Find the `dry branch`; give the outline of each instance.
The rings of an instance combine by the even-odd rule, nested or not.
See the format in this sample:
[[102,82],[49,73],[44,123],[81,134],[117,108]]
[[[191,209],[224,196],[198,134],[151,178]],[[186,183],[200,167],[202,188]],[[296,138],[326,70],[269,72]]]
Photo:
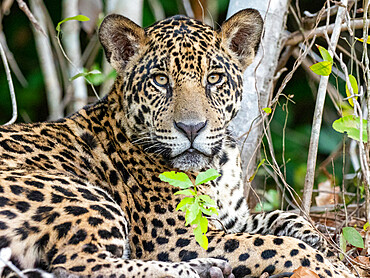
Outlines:
[[[61,104],[62,96],[62,91],[58,77],[57,71],[55,66],[55,62],[53,58],[53,54],[51,44],[49,38],[40,34],[38,31],[34,31],[36,46],[42,71],[44,77],[46,90],[49,113],[49,119],[54,120],[63,117],[63,108]],[[41,26],[46,29],[46,23],[45,16],[42,9],[40,4],[40,0],[30,0],[31,8],[33,12],[37,18]]]
[[[366,199],[367,221],[370,221],[370,200],[369,196],[370,178],[369,166],[370,162],[369,154],[370,142],[370,70],[369,59],[367,49],[367,43],[369,23],[367,19],[369,10],[369,0],[364,0],[364,6],[363,23],[364,21],[363,34],[364,41],[363,44],[363,55],[362,60],[365,64],[364,74],[364,78],[366,86],[367,103],[364,105],[367,105],[367,133],[368,139],[365,147],[364,145],[365,153],[362,157],[360,153],[360,159],[362,171],[364,176],[366,192]],[[365,247],[368,254],[370,250],[369,243],[369,233],[366,233]],[[362,139],[362,119],[360,119],[360,135]],[[362,151],[362,147],[363,143],[359,141],[360,152]]]
[[[327,87],[329,76],[321,76],[321,78],[317,95],[316,104],[314,113],[314,117],[312,126],[310,142],[307,164],[307,169],[302,200],[302,206],[306,214],[309,214],[312,198],[312,193],[314,182],[315,171],[318,148],[319,138],[320,134],[323,111],[325,100]],[[329,51],[330,54],[333,58],[333,50],[335,50],[339,37],[341,30],[343,20],[346,12],[347,0],[341,0],[341,3],[346,7],[340,6],[338,11],[332,32],[333,32],[331,37]]]
[[[289,35],[284,44],[285,45],[296,45],[301,42],[305,39],[310,39],[314,37],[315,36],[319,37],[321,36],[325,36],[325,33],[330,34],[332,34],[336,25],[335,26],[336,23],[325,26],[324,26],[316,28],[313,32],[311,31],[307,31],[302,34],[301,32],[297,31]],[[353,19],[355,20],[351,20],[348,24],[341,24],[340,29],[341,32],[349,30],[349,28],[358,29],[360,29],[364,27],[364,21],[361,19]],[[365,24],[369,24],[370,20],[368,19]]]
[[19,7],[26,15],[35,28],[36,29],[40,32],[45,36],[46,36],[46,34],[43,29],[35,18],[34,16],[29,9],[27,5],[24,1],[20,0],[17,0],[18,5]]
[[14,123],[17,119],[17,106],[15,93],[11,75],[9,67],[6,56],[1,43],[0,44],[0,53],[4,66],[8,83],[9,87],[10,95],[11,95],[12,109],[13,113],[12,114],[12,118],[6,123],[3,125],[9,125]]
[[9,50],[4,32],[1,29],[0,34],[0,42],[2,45],[8,61],[10,65],[10,67],[12,71],[15,75],[22,86],[25,87],[29,84],[28,83],[20,69],[11,51]]
[[[80,23],[77,21],[70,21],[63,24],[62,28],[63,32],[63,42],[65,47],[65,51],[71,62],[69,66],[69,73],[71,77],[83,71],[81,60],[81,51],[79,35],[80,33]],[[86,84],[84,78],[78,78],[72,81],[73,89],[73,99],[70,108],[72,112],[79,110],[87,104],[87,89]],[[63,0],[63,17],[65,18],[75,16],[79,14],[78,5],[78,0]]]

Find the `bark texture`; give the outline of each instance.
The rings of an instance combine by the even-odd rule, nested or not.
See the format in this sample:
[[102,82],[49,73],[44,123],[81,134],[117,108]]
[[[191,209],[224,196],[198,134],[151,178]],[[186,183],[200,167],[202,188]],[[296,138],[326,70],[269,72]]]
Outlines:
[[254,171],[256,166],[256,155],[258,152],[259,142],[263,132],[260,115],[261,115],[261,109],[267,107],[271,94],[273,83],[273,79],[279,57],[282,38],[287,16],[289,0],[251,0],[247,1],[237,0],[230,0],[228,12],[228,17],[242,9],[249,8],[253,8],[258,10],[264,19],[264,35],[258,52],[255,60],[247,69],[244,74],[244,86],[243,99],[239,113],[232,123],[232,130],[234,134],[239,140],[242,150],[241,154],[243,166],[244,178],[247,181]]

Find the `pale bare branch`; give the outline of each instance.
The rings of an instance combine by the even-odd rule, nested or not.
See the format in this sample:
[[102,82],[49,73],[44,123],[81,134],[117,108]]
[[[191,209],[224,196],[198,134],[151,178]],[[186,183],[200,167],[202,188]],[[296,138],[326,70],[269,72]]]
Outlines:
[[[306,214],[309,214],[311,204],[315,173],[315,169],[318,149],[318,145],[321,127],[322,117],[326,94],[327,87],[329,76],[321,76],[321,78],[317,95],[315,110],[311,133],[307,164],[307,170],[306,174],[303,194],[302,203],[303,208]],[[335,50],[339,37],[341,30],[343,20],[346,12],[347,0],[341,0],[341,2],[345,7],[341,6],[338,8],[338,12],[336,17],[330,42],[329,52],[333,57],[333,49]]]
[[[74,21],[65,22],[62,26],[63,34],[63,43],[65,47],[66,56],[68,56],[70,62],[69,67],[69,73],[71,77],[83,71],[81,60],[81,50],[79,37],[80,31],[80,22],[72,20]],[[73,91],[73,97],[72,102],[70,108],[70,112],[74,112],[84,107],[87,103],[87,89],[86,84],[84,78],[78,78],[72,81]],[[78,0],[63,0],[62,4],[63,8],[63,17],[65,18],[75,16],[79,14],[78,5]]]
[[12,118],[6,123],[3,125],[9,125],[14,123],[17,119],[17,106],[15,93],[13,84],[10,69],[7,60],[6,56],[1,43],[0,44],[0,53],[3,63],[5,70],[10,92],[12,105],[12,109],[13,113],[12,114]]
[[36,19],[29,9],[26,3],[22,0],[17,0],[18,5],[19,7],[26,15],[35,28],[37,30],[43,34],[45,36],[47,36],[45,32]]
[[[306,39],[310,39],[316,36],[318,37],[325,36],[325,33],[330,34],[334,33],[333,32],[335,27],[335,23],[327,26],[324,26],[316,28],[313,32],[311,31],[305,31],[303,36],[301,32],[297,31],[293,33],[288,37],[284,43],[284,45],[295,45],[302,41],[306,38]],[[361,19],[352,19],[349,24],[341,24],[340,28],[340,32],[347,31],[350,27],[356,29],[362,29],[364,26],[364,21]],[[370,20],[368,19],[365,24],[369,24]]]
[[[34,34],[36,43],[36,48],[39,58],[41,69],[44,77],[45,83],[46,91],[49,113],[49,120],[55,120],[64,116],[63,109],[61,104],[62,96],[62,91],[59,80],[54,60],[53,53],[51,45],[49,38],[42,35],[38,32],[34,30]],[[41,0],[30,0],[31,9],[37,18],[40,25],[44,29],[46,29],[46,23],[45,16],[42,9],[40,4]]]
[[0,42],[3,46],[3,48],[9,63],[11,69],[23,87],[25,87],[29,84],[28,83],[20,69],[17,62],[14,57],[11,51],[9,50],[4,32],[2,31],[0,31]]

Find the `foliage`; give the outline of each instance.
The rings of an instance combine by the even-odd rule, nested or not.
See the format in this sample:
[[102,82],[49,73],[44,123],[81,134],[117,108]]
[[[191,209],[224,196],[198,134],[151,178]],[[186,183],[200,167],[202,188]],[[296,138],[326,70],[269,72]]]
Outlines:
[[[356,78],[353,75],[349,74],[349,77],[350,85],[352,88],[353,94],[358,94],[358,86]],[[354,105],[352,97],[351,99],[351,94],[349,89],[348,88],[348,84],[346,84],[346,94],[348,98],[348,101],[353,108]],[[358,98],[359,97],[355,97],[356,101]]]
[[262,159],[258,165],[256,169],[252,175],[249,179],[249,182],[252,182],[256,175],[260,167],[264,164],[265,160],[266,159]]
[[319,75],[325,76],[329,76],[332,70],[333,60],[333,59],[329,53],[324,47],[317,45],[318,48],[323,59],[323,61],[312,65],[310,68],[313,72]]
[[280,205],[279,193],[278,192],[276,189],[268,189],[263,195],[264,201],[263,199],[260,204],[259,202],[254,209],[258,212],[265,211],[270,211],[274,210],[279,209]]
[[181,189],[173,195],[179,195],[192,196],[190,197],[184,197],[177,206],[176,209],[185,212],[185,225],[194,225],[195,227],[193,231],[196,240],[200,246],[207,250],[208,248],[208,239],[205,235],[208,229],[208,219],[202,215],[204,214],[210,216],[215,214],[218,215],[217,207],[215,201],[211,199],[208,195],[198,195],[197,186],[215,179],[221,175],[214,169],[210,169],[204,172],[200,172],[197,176],[194,185],[186,173],[173,171],[161,173],[159,177],[161,180]]
[[78,16],[68,17],[59,22],[56,27],[56,31],[57,31],[59,35],[59,33],[61,30],[60,28],[61,24],[62,24],[68,21],[72,20],[76,20],[81,22],[85,21],[89,21],[91,19],[86,16],[82,15],[76,15]]
[[[348,116],[344,116],[333,122],[333,128],[337,131],[341,133],[347,133],[349,137],[355,140],[360,141],[360,119],[358,116],[350,115]],[[362,140],[363,142],[367,142],[367,120],[363,119],[362,126],[363,130],[362,135]]]
[[261,109],[268,114],[271,114],[272,110],[270,107],[266,107],[266,108]]
[[364,248],[364,242],[362,237],[358,231],[355,228],[351,227],[344,227],[342,230],[343,238],[350,244],[356,247],[360,248]]

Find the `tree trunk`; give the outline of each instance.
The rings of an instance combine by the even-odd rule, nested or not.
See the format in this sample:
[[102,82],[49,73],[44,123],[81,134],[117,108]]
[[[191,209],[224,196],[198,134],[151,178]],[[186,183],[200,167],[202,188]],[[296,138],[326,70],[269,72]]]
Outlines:
[[[68,22],[67,22],[62,25],[63,33],[63,43],[67,54],[73,65],[69,64],[69,72],[71,77],[81,72],[83,72],[83,68],[81,62],[81,56],[80,37],[79,39],[80,31],[80,22],[73,20]],[[87,99],[88,95],[87,90],[86,83],[84,78],[77,78],[72,81],[73,91],[73,97],[70,109],[72,113],[73,112],[79,110],[87,104]],[[63,18],[75,16],[79,14],[78,4],[78,0],[63,0]]]
[[[253,8],[258,10],[264,19],[264,35],[258,52],[255,60],[247,69],[244,74],[244,80],[243,99],[240,110],[237,116],[230,125],[236,138],[239,138],[240,145],[242,150],[241,154],[245,185],[248,185],[248,180],[254,172],[256,165],[256,160],[259,147],[259,143],[263,132],[262,125],[260,121],[261,109],[267,107],[272,91],[273,79],[279,56],[282,37],[286,21],[289,2],[288,0],[252,0],[246,1],[234,0],[230,0],[228,12],[228,17],[242,9],[249,8]],[[246,187],[246,195],[248,196],[248,187]]]
[[[64,116],[63,109],[61,104],[62,100],[62,91],[58,76],[51,45],[49,38],[34,28],[33,28],[36,44],[36,48],[39,56],[40,64],[43,73],[46,90],[47,99],[49,112],[49,120],[55,120]],[[39,0],[31,0],[30,3],[32,11],[41,27],[46,31],[47,30],[46,21],[42,10],[40,6]]]

